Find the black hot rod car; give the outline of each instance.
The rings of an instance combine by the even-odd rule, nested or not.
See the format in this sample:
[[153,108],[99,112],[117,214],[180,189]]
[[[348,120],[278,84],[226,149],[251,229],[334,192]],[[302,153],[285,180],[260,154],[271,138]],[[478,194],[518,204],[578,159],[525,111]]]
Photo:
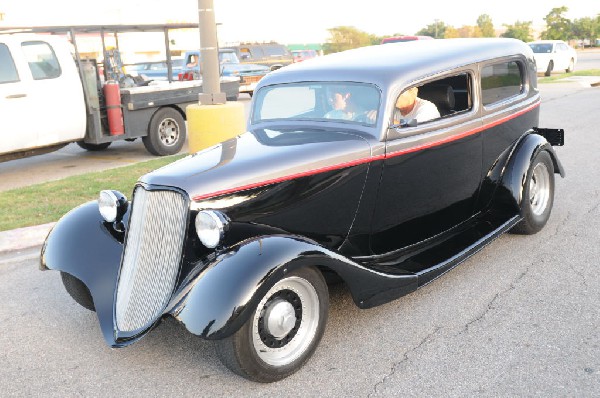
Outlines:
[[[80,305],[96,311],[105,340],[112,347],[123,347],[140,339],[165,317],[175,317],[193,334],[216,342],[219,355],[228,368],[250,379],[265,382],[278,380],[298,370],[315,350],[324,332],[329,306],[327,281],[344,281],[358,307],[368,308],[399,298],[436,279],[506,231],[533,234],[543,228],[549,217],[553,203],[555,173],[565,174],[552,146],[563,144],[563,130],[538,127],[540,100],[532,51],[525,43],[510,39],[455,39],[422,41],[361,48],[285,67],[263,78],[255,91],[246,133],[140,177],[130,202],[119,191],[101,191],[99,200],[82,205],[64,216],[49,234],[42,251],[41,268],[60,271],[67,291]],[[430,115],[410,117],[416,102],[429,106]],[[400,100],[405,93],[416,93],[412,110]]]

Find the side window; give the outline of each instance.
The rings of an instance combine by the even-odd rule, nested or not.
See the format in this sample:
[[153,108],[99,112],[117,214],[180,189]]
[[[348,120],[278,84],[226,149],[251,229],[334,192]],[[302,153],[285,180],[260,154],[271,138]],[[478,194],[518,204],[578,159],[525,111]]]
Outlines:
[[5,44],[0,43],[0,84],[4,83],[8,83],[15,82],[19,81],[19,76],[16,68],[11,54],[8,48]]
[[256,60],[260,60],[264,58],[265,56],[263,49],[262,50],[261,46],[253,46],[251,49],[252,58]]
[[482,69],[481,81],[482,93],[482,102],[484,106],[498,102],[519,94],[523,92],[523,83],[522,69],[517,61],[509,61],[487,66]]
[[48,43],[39,41],[23,42],[22,45],[22,49],[31,71],[34,80],[51,79],[59,77],[61,73],[60,65],[56,56],[53,50]]
[[467,73],[461,73],[459,74],[428,82],[419,86],[413,87],[406,90],[397,98],[393,115],[393,124],[399,124],[401,119],[416,119],[418,124],[421,124],[433,120],[449,117],[466,112],[472,109],[472,92],[471,75]]
[[251,56],[250,49],[245,47],[243,47],[239,49],[240,55],[241,60],[246,60],[250,59]]
[[269,56],[284,56],[286,53],[284,47],[272,46],[265,46],[264,49],[265,53]]

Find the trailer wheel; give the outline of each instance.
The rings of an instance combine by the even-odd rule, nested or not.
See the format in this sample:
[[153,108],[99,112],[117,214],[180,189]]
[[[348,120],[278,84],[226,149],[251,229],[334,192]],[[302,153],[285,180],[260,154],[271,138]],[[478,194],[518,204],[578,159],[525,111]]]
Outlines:
[[158,110],[152,117],[149,125],[147,134],[143,139],[144,145],[149,152],[154,155],[161,156],[172,155],[177,153],[181,150],[186,139],[186,127],[184,118],[178,111],[172,108],[165,107]]
[[77,141],[77,145],[83,149],[90,151],[101,151],[107,149],[111,144],[111,142],[104,143],[98,144],[94,144],[86,143],[82,141]]

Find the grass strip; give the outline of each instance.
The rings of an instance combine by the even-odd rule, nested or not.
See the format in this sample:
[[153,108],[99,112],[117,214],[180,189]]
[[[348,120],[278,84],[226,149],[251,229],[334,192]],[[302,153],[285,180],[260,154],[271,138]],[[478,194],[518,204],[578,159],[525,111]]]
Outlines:
[[104,189],[115,189],[130,197],[134,186],[140,176],[159,168],[185,156],[186,155],[174,155],[104,171],[72,176],[63,179],[5,191],[0,193],[0,231],[48,223],[56,221],[63,215],[75,207],[88,201],[97,199],[99,192]]
[[538,78],[538,83],[551,83],[562,82],[562,79],[578,76],[600,76],[600,69],[589,69],[591,70],[576,71],[568,73],[564,73],[553,75],[548,77],[544,77]]

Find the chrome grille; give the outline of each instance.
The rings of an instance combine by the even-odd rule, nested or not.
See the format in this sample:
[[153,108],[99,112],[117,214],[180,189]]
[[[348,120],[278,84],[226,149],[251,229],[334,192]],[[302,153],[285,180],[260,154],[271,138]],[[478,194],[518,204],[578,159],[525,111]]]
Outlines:
[[176,282],[183,247],[188,209],[186,200],[180,193],[172,191],[148,191],[141,187],[137,187],[134,194],[133,206],[117,290],[116,311],[117,330],[129,332],[145,327],[159,316],[167,304]]

